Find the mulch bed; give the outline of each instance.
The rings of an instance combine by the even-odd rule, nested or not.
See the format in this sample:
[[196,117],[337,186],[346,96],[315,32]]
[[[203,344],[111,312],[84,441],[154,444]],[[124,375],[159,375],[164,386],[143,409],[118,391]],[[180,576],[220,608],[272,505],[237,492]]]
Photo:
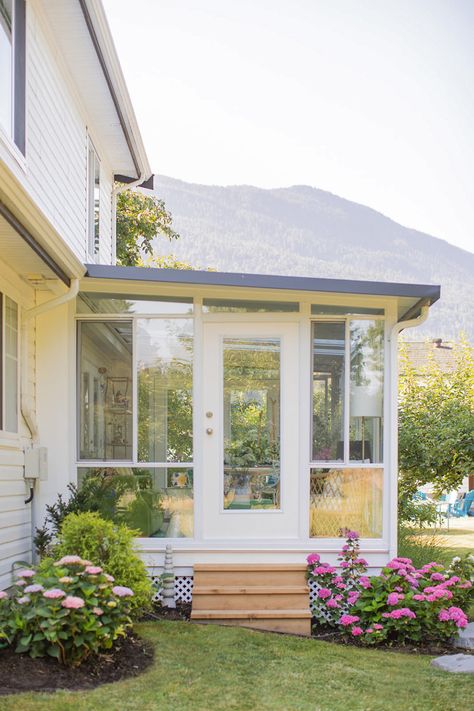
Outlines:
[[361,649],[377,649],[375,650],[412,654],[421,654],[435,656],[446,654],[460,653],[471,654],[471,651],[458,648],[446,643],[439,645],[433,643],[424,645],[376,645],[368,646],[362,644],[355,639],[349,638],[329,627],[317,626],[312,629],[312,638],[319,640],[349,646],[355,646]]
[[176,608],[167,608],[158,603],[154,604],[152,611],[146,613],[143,618],[143,621],[171,620],[174,621],[189,621],[191,613],[191,603],[177,602],[176,604]]
[[110,652],[89,657],[80,667],[65,667],[50,657],[33,659],[25,654],[17,654],[10,649],[0,650],[0,695],[33,691],[50,692],[60,689],[73,690],[91,689],[103,684],[117,681],[136,676],[146,670],[152,663],[154,656],[153,646],[136,636],[130,635],[125,638],[117,641]]

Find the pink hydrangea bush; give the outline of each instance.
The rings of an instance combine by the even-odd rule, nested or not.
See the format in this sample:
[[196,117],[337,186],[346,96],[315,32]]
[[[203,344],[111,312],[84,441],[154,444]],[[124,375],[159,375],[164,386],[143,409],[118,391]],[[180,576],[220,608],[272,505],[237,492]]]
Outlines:
[[410,558],[396,557],[383,568],[380,575],[370,577],[370,588],[362,590],[358,599],[350,609],[350,614],[356,619],[350,626],[340,620],[341,628],[345,630],[347,635],[352,634],[353,626],[357,625],[357,639],[364,644],[376,644],[381,643],[398,644],[448,643],[468,622],[467,617],[462,608],[469,600],[472,595],[472,582],[453,573],[442,565],[432,561],[416,570]]
[[111,648],[117,638],[124,635],[131,624],[129,613],[130,602],[134,594],[130,588],[115,586],[113,577],[105,573],[102,568],[79,556],[68,555],[38,571],[30,570],[18,570],[16,584],[10,597],[0,593],[0,624],[2,631],[0,642],[14,646],[16,652],[28,654],[33,657],[52,656],[65,665],[78,665],[92,653]]
[[340,619],[357,601],[362,590],[370,588],[370,580],[365,574],[367,570],[367,561],[359,556],[360,547],[358,532],[345,529],[340,533],[347,538],[338,557],[338,566],[334,566],[321,562],[319,554],[313,553],[307,557],[307,578],[313,585],[316,591],[316,597],[312,605],[312,612],[317,621],[321,624],[337,627]]

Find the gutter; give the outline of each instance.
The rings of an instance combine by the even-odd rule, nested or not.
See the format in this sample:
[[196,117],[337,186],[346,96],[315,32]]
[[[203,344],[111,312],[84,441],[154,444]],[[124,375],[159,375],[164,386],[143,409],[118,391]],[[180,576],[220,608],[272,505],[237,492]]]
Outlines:
[[[424,304],[421,308],[421,312],[418,317],[396,323],[392,328],[388,338],[390,350],[390,365],[391,391],[392,395],[389,416],[390,447],[389,470],[391,474],[391,478],[388,484],[389,488],[389,500],[397,512],[398,500],[398,335],[403,329],[419,326],[427,320],[429,313],[429,305]],[[398,515],[391,517],[391,528],[389,532],[390,557],[397,555],[398,540]]]
[[20,411],[30,433],[33,447],[37,445],[39,440],[38,428],[35,414],[30,405],[30,397],[28,383],[28,366],[29,348],[28,327],[29,323],[33,318],[70,301],[76,297],[79,291],[79,286],[80,280],[76,278],[72,280],[70,288],[67,293],[52,299],[40,305],[27,310],[22,313],[21,324],[21,337],[22,359],[23,366],[21,372]]

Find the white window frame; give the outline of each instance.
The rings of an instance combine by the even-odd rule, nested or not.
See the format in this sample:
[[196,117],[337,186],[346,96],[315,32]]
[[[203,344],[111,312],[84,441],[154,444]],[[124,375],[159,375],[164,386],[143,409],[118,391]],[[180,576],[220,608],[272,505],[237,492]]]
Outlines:
[[[20,308],[18,302],[3,292],[0,292],[1,307],[0,320],[1,335],[0,336],[0,346],[1,350],[0,355],[1,370],[0,374],[1,380],[1,391],[0,408],[1,412],[0,425],[0,432],[14,435],[18,435],[19,431],[19,403],[20,391],[19,384],[20,362],[19,342],[20,326]],[[15,384],[16,398],[15,429],[6,429],[6,364],[7,356],[5,344],[6,338],[6,300],[8,299],[16,305],[17,311],[17,354],[15,359],[16,365],[16,380]]]
[[[99,258],[100,248],[101,226],[101,162],[97,151],[89,135],[87,142],[87,188],[86,192],[87,206],[87,253],[89,260],[97,262]],[[98,204],[97,208],[98,216],[98,230],[96,235],[96,204],[95,193],[96,187],[95,182],[96,170],[98,170],[99,181],[98,190]]]

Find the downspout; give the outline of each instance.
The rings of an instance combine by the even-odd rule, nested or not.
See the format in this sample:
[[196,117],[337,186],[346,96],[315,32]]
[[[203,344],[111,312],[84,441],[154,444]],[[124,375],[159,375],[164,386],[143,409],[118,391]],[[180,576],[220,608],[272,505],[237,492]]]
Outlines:
[[[20,411],[30,433],[33,447],[38,445],[39,439],[38,427],[35,413],[31,407],[30,402],[28,382],[28,367],[29,349],[28,326],[30,321],[37,316],[64,304],[70,301],[76,297],[79,291],[79,278],[71,279],[71,286],[66,294],[54,298],[40,305],[27,310],[23,312],[21,322],[21,340],[22,356],[20,402]],[[24,480],[29,486],[29,495],[24,504],[31,503],[31,540],[33,541],[35,530],[35,520],[33,500],[35,491],[34,488],[36,479]],[[32,557],[34,563],[35,561],[35,552],[32,545]]]
[[[419,316],[415,318],[404,321],[397,322],[392,328],[389,336],[391,369],[390,367],[392,382],[395,385],[391,388],[392,394],[390,405],[390,420],[389,424],[391,436],[390,459],[390,471],[392,474],[390,482],[390,491],[389,498],[391,505],[395,502],[395,511],[398,511],[398,335],[404,329],[418,326],[422,324],[427,320],[429,313],[429,305],[423,305]],[[398,515],[391,516],[391,528],[389,535],[390,557],[397,555],[398,543]]]

